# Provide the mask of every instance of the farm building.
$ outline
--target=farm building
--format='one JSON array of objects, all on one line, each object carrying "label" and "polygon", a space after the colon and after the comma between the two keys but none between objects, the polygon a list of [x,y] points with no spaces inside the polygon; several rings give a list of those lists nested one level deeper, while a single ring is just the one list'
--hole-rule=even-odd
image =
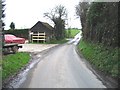
[{"label": "farm building", "polygon": [[30,36],[29,41],[31,42],[38,41],[36,42],[41,42],[41,41],[45,42],[49,42],[54,36],[54,28],[47,23],[38,21],[29,31],[29,38]]}]

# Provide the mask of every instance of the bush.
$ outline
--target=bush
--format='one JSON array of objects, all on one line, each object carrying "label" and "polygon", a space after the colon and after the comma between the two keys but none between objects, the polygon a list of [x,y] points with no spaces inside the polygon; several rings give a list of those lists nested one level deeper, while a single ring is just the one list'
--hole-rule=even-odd
[{"label": "bush", "polygon": [[120,51],[120,48],[116,48],[106,47],[101,44],[97,44],[89,43],[85,41],[81,40],[78,47],[81,51],[84,57],[88,60],[89,60],[90,63],[96,66],[99,70],[103,71],[107,74],[112,76],[113,77],[118,78],[116,77],[120,77],[120,75],[117,74],[119,74],[118,71],[118,65],[120,62],[120,60],[117,59],[119,59],[118,56],[118,51]]}]

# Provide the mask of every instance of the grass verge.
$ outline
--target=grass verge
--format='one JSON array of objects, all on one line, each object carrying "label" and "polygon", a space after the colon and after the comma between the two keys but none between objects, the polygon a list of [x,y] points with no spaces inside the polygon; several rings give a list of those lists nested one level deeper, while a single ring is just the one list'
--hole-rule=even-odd
[{"label": "grass verge", "polygon": [[3,81],[13,75],[14,75],[23,67],[29,62],[30,58],[30,57],[29,53],[21,52],[20,53],[12,54],[4,56],[3,55],[2,68],[2,77]]},{"label": "grass verge", "polygon": [[78,47],[81,52],[86,59],[90,61],[89,62],[97,68],[102,71],[108,75],[112,76],[114,78],[119,78],[120,76],[118,72],[118,68],[119,70],[118,65],[120,64],[120,60],[117,59],[119,59],[118,56],[119,53],[117,52],[120,51],[120,48],[114,48],[106,47],[102,45],[98,44],[94,44],[86,42],[81,39],[80,43],[79,43]]}]

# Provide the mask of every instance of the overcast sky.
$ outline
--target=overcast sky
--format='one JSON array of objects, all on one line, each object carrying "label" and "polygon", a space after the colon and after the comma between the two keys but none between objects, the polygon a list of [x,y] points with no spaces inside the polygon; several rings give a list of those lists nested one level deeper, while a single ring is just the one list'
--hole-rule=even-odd
[{"label": "overcast sky", "polygon": [[6,16],[4,20],[6,25],[5,28],[5,29],[9,29],[11,27],[9,27],[11,22],[14,22],[15,23],[15,27],[18,29],[25,28],[30,28],[38,21],[46,22],[52,25],[52,21],[51,23],[50,20],[44,17],[43,13],[48,12],[56,6],[61,4],[62,5],[66,7],[68,13],[68,17],[69,21],[68,20],[69,26],[69,27],[71,26],[72,27],[81,28],[80,20],[79,18],[75,18],[77,17],[75,11],[75,7],[79,2],[81,0],[6,0],[5,12]]}]

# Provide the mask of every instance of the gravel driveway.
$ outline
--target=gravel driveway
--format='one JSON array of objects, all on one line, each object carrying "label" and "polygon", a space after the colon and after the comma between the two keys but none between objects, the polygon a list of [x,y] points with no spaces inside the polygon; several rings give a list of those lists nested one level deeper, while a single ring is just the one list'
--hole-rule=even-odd
[{"label": "gravel driveway", "polygon": [[22,48],[19,48],[19,52],[40,52],[46,49],[48,49],[57,45],[59,44],[21,44],[22,46]]}]

